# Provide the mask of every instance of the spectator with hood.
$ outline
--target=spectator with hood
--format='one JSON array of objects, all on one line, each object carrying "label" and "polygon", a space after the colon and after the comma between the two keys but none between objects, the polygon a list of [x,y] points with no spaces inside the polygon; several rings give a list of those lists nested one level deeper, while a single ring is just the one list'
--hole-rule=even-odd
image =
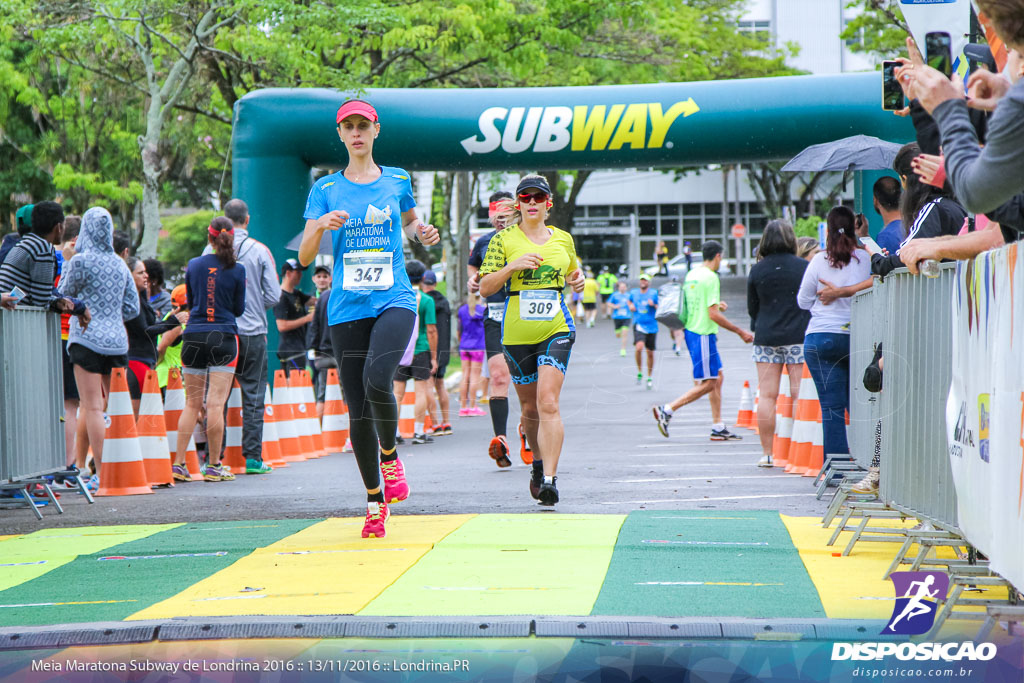
[{"label": "spectator with hood", "polygon": [[[65,266],[58,289],[62,295],[81,298],[92,314],[86,328],[77,317],[71,320],[68,343],[68,353],[71,360],[80,397],[79,425],[76,437],[76,462],[79,470],[84,471],[88,452],[91,447],[98,473],[101,465],[106,426],[104,417],[105,399],[109,393],[110,373],[113,368],[127,366],[128,338],[124,322],[139,315],[139,294],[126,264],[112,249],[113,221],[108,211],[100,207],[92,207],[84,214],[75,254]],[[93,477],[89,487],[98,487],[99,477]]]}]

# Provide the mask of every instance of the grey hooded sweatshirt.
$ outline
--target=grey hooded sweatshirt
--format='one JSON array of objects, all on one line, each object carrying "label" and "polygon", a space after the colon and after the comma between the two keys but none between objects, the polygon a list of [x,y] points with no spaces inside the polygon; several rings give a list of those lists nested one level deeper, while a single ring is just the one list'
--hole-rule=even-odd
[{"label": "grey hooded sweatshirt", "polygon": [[77,317],[71,317],[68,345],[79,344],[99,354],[110,356],[127,354],[129,346],[124,321],[139,316],[139,296],[129,270],[123,260],[114,253],[112,245],[113,222],[108,210],[93,206],[83,216],[76,246],[77,252],[65,266],[58,287],[61,294],[81,299],[90,310],[91,320],[84,332]]}]

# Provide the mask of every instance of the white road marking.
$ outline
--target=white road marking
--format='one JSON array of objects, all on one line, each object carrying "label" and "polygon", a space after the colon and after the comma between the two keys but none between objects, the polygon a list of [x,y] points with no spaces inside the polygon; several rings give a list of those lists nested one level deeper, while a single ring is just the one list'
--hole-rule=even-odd
[{"label": "white road marking", "polygon": [[728,501],[792,497],[797,497],[816,496],[816,493],[775,494],[740,496],[706,497],[639,500],[602,502],[601,504],[606,505],[645,504],[660,503],[691,502],[722,501]]},{"label": "white road marking", "polygon": [[679,481],[720,480],[747,479],[788,479],[792,477],[785,475],[774,475],[770,476],[764,475],[716,476],[718,475],[710,475],[706,476],[686,477],[655,478],[622,480],[614,480],[609,483],[620,483],[625,484],[667,482]]}]

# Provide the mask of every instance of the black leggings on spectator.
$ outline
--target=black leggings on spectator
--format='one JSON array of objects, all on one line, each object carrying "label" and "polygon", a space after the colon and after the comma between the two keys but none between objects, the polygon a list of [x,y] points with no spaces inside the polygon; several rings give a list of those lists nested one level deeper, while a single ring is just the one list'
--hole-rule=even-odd
[{"label": "black leggings on spectator", "polygon": [[394,375],[412,334],[415,318],[415,312],[402,308],[385,309],[377,318],[366,318],[329,326],[331,341],[338,364],[341,384],[349,411],[350,436],[358,465],[366,490],[380,488],[379,449],[389,450],[394,449],[398,418],[398,410],[393,391]]}]

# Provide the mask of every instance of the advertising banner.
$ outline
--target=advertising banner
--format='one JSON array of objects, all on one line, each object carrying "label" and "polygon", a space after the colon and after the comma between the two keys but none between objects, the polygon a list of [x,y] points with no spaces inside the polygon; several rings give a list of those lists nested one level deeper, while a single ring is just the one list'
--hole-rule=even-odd
[{"label": "advertising banner", "polygon": [[925,50],[925,37],[928,32],[941,31],[949,33],[951,41],[951,53],[953,60],[953,72],[965,77],[968,66],[963,50],[968,41],[970,25],[971,0],[900,0],[900,7],[915,40],[923,54]]},{"label": "advertising banner", "polygon": [[953,357],[952,380],[947,406],[947,440],[958,501],[959,526],[970,541],[990,558],[992,569],[1019,587],[1024,585],[1024,467],[1024,364],[1020,360],[1024,345],[1024,293],[1017,291],[1024,282],[1024,263],[1019,261],[1017,243],[958,264],[953,301]]}]

